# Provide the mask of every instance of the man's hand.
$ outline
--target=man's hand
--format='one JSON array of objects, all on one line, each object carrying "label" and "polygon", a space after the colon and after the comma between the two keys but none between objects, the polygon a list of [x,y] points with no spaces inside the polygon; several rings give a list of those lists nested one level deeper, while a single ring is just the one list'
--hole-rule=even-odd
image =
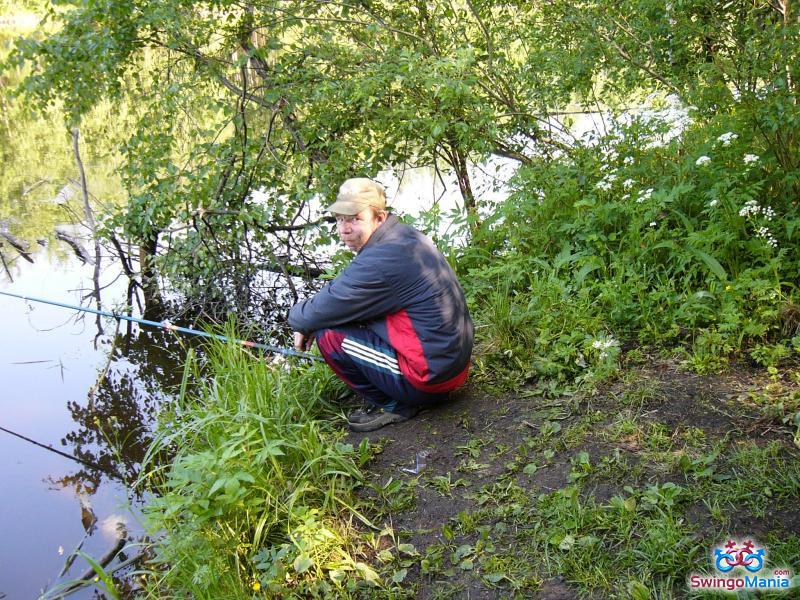
[{"label": "man's hand", "polygon": [[314,339],[313,333],[308,335],[304,334],[300,332],[294,332],[294,348],[298,351],[306,351],[310,350],[313,345]]}]

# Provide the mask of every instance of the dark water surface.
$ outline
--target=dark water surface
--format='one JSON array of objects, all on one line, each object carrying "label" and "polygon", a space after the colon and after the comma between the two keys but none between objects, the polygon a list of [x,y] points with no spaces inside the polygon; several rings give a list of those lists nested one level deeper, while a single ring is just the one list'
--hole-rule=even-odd
[{"label": "dark water surface", "polygon": [[[102,319],[100,336],[94,314],[81,316],[66,309],[0,296],[0,426],[103,468],[91,468],[0,431],[0,599],[32,599],[57,582],[69,554],[83,541],[82,551],[99,558],[112,548],[118,536],[118,524],[123,524],[132,543],[143,535],[137,511],[143,500],[132,495],[125,482],[134,479],[149,439],[149,427],[159,406],[181,380],[180,350],[173,334],[128,331],[125,321],[118,327],[115,319]],[[92,287],[92,266],[80,264],[75,258],[60,259],[43,249],[34,256],[34,264],[18,263],[11,283],[5,275],[0,276],[0,290],[76,304]],[[108,309],[124,301],[127,282],[111,264],[101,274],[103,309]],[[80,557],[61,580],[79,577],[89,567]],[[74,599],[99,597],[91,588],[69,596]]]}]

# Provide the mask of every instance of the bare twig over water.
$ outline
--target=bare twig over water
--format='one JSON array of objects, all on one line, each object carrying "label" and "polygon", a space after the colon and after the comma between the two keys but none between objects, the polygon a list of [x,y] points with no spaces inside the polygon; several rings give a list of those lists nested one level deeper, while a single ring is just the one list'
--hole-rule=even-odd
[{"label": "bare twig over water", "polygon": [[[80,177],[80,181],[86,220],[91,232],[92,237],[94,244],[95,255],[93,279],[94,289],[93,295],[96,301],[98,311],[102,310],[99,279],[102,258],[100,244],[97,235],[96,224],[89,200],[89,196],[87,182],[84,168],[79,149],[79,130],[77,127],[72,129],[72,134],[73,150]],[[99,337],[103,335],[102,321],[100,315],[96,316],[96,325],[98,330],[98,334],[95,338],[95,346]]]}]

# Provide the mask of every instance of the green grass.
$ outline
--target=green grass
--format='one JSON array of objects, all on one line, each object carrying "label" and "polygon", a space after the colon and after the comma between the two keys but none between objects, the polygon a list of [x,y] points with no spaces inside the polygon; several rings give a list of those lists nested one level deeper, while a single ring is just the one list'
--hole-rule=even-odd
[{"label": "green grass", "polygon": [[146,596],[159,598],[171,592],[188,593],[197,598],[248,598],[257,587],[275,594],[295,593],[299,590],[347,591],[378,577],[368,563],[370,556],[355,528],[368,522],[355,507],[354,489],[363,482],[359,464],[370,457],[366,444],[357,449],[340,441],[341,430],[320,417],[331,412],[325,401],[339,389],[326,366],[270,363],[237,347],[215,344],[202,368],[198,360],[190,357],[180,397],[173,411],[162,415],[158,436],[149,451],[138,485],[154,494],[146,509],[147,528],[153,537],[152,585]]}]

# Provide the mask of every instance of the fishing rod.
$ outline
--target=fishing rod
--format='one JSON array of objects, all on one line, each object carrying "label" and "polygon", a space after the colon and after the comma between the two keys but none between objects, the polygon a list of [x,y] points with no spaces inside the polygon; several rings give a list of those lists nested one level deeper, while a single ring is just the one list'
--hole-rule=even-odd
[{"label": "fishing rod", "polygon": [[0,291],[0,295],[18,298],[23,300],[41,303],[82,312],[86,312],[116,319],[120,319],[148,326],[181,333],[215,339],[225,342],[233,342],[249,348],[256,348],[271,352],[288,356],[293,356],[316,361],[320,361],[324,359],[311,354],[290,349],[273,346],[250,341],[235,339],[220,335],[175,325],[166,320],[160,322],[138,318],[122,314],[85,307],[67,304],[49,300],[4,291]]}]

